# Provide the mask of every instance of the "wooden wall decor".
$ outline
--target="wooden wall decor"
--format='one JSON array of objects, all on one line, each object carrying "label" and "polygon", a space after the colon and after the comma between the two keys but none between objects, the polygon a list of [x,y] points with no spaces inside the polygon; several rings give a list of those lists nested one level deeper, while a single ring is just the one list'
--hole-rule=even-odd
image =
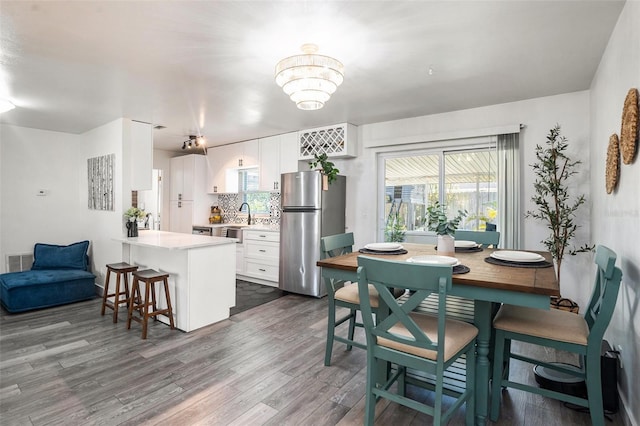
[{"label": "wooden wall decor", "polygon": [[620,136],[620,148],[622,155],[622,160],[624,164],[631,164],[634,160],[638,138],[638,116],[639,112],[638,99],[638,92],[636,88],[631,88],[628,93],[625,99],[622,116],[622,122]]},{"label": "wooden wall decor", "polygon": [[618,182],[620,167],[620,151],[618,135],[614,133],[610,137],[607,151],[605,175],[606,185],[606,190],[607,194],[611,194],[616,187]]}]

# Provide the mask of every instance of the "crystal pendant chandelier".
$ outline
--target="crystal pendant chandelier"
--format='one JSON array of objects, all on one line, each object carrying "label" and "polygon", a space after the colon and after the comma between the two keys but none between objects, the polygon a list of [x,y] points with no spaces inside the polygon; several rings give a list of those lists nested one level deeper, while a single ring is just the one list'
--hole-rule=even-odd
[{"label": "crystal pendant chandelier", "polygon": [[318,46],[314,44],[304,44],[301,48],[303,54],[289,57],[282,60],[276,65],[275,76],[276,82],[297,106],[300,110],[316,110],[322,108],[343,81],[344,73],[344,67],[341,62],[331,57],[316,54]]}]

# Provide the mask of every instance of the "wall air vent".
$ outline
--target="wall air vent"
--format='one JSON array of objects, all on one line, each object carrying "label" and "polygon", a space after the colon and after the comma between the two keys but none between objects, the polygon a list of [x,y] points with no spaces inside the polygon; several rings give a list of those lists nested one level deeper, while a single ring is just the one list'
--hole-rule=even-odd
[{"label": "wall air vent", "polygon": [[30,270],[32,266],[33,262],[33,254],[29,253],[24,254],[15,254],[6,256],[6,272],[20,272]]},{"label": "wall air vent", "polygon": [[357,126],[347,123],[336,125],[304,130],[298,132],[299,146],[299,160],[306,160],[313,159],[315,155],[325,154],[329,157],[336,158],[356,157]]}]

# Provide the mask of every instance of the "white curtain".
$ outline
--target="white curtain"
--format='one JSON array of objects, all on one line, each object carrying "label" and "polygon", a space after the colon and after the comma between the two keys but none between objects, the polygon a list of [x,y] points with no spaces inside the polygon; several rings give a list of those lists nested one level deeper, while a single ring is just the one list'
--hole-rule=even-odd
[{"label": "white curtain", "polygon": [[508,134],[498,135],[497,139],[498,161],[498,205],[499,217],[497,230],[501,232],[500,243],[500,248],[511,249],[519,249],[521,241],[521,215],[520,190],[521,180],[519,140],[519,133]]}]

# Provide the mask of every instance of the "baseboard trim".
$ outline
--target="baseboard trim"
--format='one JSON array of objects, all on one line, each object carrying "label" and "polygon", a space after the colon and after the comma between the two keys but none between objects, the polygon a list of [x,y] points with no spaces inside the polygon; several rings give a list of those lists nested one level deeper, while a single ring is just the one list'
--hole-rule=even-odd
[{"label": "baseboard trim", "polygon": [[236,279],[238,279],[254,283],[268,286],[278,288],[278,282],[271,281],[258,278],[250,276],[240,274],[236,274]]}]

